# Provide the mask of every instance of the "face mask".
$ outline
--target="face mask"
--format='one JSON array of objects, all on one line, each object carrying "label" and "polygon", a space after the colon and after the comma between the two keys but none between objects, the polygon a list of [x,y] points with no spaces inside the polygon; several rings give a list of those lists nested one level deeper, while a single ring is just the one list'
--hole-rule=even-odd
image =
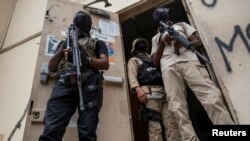
[{"label": "face mask", "polygon": [[86,13],[81,11],[77,13],[73,20],[73,23],[78,27],[84,32],[88,33],[89,32],[91,28],[92,22],[91,17]]}]

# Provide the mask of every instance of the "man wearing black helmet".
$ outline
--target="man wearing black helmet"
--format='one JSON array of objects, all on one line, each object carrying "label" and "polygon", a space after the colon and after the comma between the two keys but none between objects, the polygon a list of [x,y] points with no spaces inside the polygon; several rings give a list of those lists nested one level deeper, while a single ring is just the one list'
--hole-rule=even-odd
[{"label": "man wearing black helmet", "polygon": [[176,120],[173,113],[168,110],[167,102],[161,75],[160,71],[156,68],[151,57],[147,52],[147,50],[149,47],[149,43],[146,39],[142,38],[138,38],[133,41],[131,53],[132,53],[133,57],[129,59],[127,66],[128,70],[128,75],[130,87],[131,92],[136,94],[139,101],[143,104],[145,104],[146,110],[144,117],[148,117],[149,122],[148,123],[148,129],[149,141],[163,141],[162,132],[168,140],[171,141],[181,141],[180,133],[177,127]]},{"label": "man wearing black helmet", "polygon": [[[76,75],[73,66],[72,52],[68,49],[66,49],[66,44],[64,40],[60,42],[54,55],[49,62],[49,70],[52,72],[56,72],[57,76],[57,79],[50,98],[48,102],[44,120],[44,129],[42,134],[39,139],[39,141],[61,141],[63,137],[66,128],[72,116],[78,108],[78,114],[79,116],[77,122],[79,141],[97,141],[96,133],[97,125],[99,120],[98,118],[98,114],[102,104],[102,94],[103,90],[102,85],[103,77],[99,70],[107,70],[109,67],[107,47],[103,41],[98,40],[90,38],[90,31],[92,23],[91,18],[88,14],[82,11],[78,11],[73,19],[73,23],[78,29],[79,48],[82,52],[84,51],[88,53],[81,55],[82,68],[80,69],[82,73],[82,94],[84,106],[84,110],[79,110],[79,93],[78,89],[77,84],[74,80],[76,79]],[[64,54],[68,54],[67,60]],[[86,44],[88,46],[86,49]]]},{"label": "man wearing black helmet", "polygon": [[[214,124],[234,124],[227,109],[222,100],[222,95],[220,91],[214,84],[210,79],[207,71],[205,66],[201,65],[196,56],[192,51],[185,48],[171,36],[169,32],[163,31],[155,35],[152,39],[152,49],[151,53],[153,56],[154,63],[158,66],[161,65],[161,69],[165,88],[168,97],[169,107],[174,113],[177,119],[178,125],[183,141],[197,141],[199,140],[192,126],[192,123],[189,117],[186,98],[187,94],[186,91],[186,87],[185,83],[191,88],[195,95],[201,103],[205,109],[209,117]],[[196,35],[197,31],[193,27],[188,24],[184,22],[180,22],[172,25],[168,18],[169,18],[169,10],[164,8],[159,8],[154,11],[154,20],[158,22],[161,21],[175,29],[178,33],[191,42],[194,47],[200,47],[202,44],[198,37]]]}]

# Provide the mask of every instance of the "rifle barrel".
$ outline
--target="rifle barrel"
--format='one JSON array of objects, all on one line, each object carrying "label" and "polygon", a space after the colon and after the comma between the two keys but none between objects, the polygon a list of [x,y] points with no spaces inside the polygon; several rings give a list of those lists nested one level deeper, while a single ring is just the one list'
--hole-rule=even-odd
[{"label": "rifle barrel", "polygon": [[80,105],[80,110],[83,111],[85,109],[84,106],[82,91],[82,80],[81,69],[82,65],[81,58],[81,53],[78,46],[78,34],[77,27],[73,25],[74,26],[71,26],[72,33],[71,37],[72,35],[73,45],[72,49],[73,59],[73,63],[76,70],[77,78],[77,82],[79,94],[80,103],[79,107]]}]

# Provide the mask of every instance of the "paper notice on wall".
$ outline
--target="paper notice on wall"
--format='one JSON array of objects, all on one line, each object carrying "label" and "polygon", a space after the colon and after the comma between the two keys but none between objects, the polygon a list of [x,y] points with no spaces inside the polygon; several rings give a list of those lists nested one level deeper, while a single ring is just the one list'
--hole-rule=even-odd
[{"label": "paper notice on wall", "polygon": [[47,35],[47,39],[45,51],[45,55],[49,56],[53,56],[56,50],[57,46],[59,42],[59,40],[58,40],[52,35]]},{"label": "paper notice on wall", "polygon": [[108,42],[115,42],[115,38],[110,36],[105,35],[97,33],[98,32],[93,32],[93,34],[91,34],[92,39],[93,38],[96,38],[103,41]]},{"label": "paper notice on wall", "polygon": [[119,27],[117,23],[113,21],[104,19],[100,19],[99,22],[99,26],[101,29],[101,33],[105,35],[114,36],[119,36]]}]

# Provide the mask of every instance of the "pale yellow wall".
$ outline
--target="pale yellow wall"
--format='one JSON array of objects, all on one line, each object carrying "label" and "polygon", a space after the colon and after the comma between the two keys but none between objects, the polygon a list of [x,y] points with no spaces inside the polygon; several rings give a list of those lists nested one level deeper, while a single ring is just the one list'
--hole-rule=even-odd
[{"label": "pale yellow wall", "polygon": [[[40,36],[32,40],[19,46],[18,47],[0,55],[0,67],[1,65],[0,74],[0,88],[1,92],[0,97],[0,109],[1,113],[0,120],[0,133],[4,134],[5,141],[12,130],[19,119],[20,119],[28,101],[31,91],[32,84],[34,74],[36,59],[37,61],[37,54],[39,45],[36,43],[40,43]],[[25,119],[22,123],[21,130],[17,130],[14,136],[12,141],[21,141],[24,129]]]},{"label": "pale yellow wall", "polygon": [[3,141],[3,135],[0,134],[0,141]]},{"label": "pale yellow wall", "polygon": [[5,32],[11,16],[11,14],[14,8],[16,0],[1,0],[0,5],[0,16],[1,20],[0,21],[0,45],[1,45]]},{"label": "pale yellow wall", "polygon": [[[218,77],[224,92],[228,93],[229,96],[240,124],[250,124],[250,95],[249,91],[250,77],[250,57],[249,55],[250,51],[247,50],[247,46],[249,46],[250,40],[250,20],[249,10],[250,0],[222,0],[204,1],[204,3],[200,0],[186,0],[189,6],[190,11],[193,18],[196,26],[206,47],[212,61]],[[222,48],[231,66],[232,70],[231,72],[227,70],[225,63],[218,45],[215,41],[215,37],[217,37],[229,47]],[[235,34],[235,27],[239,27],[242,38],[239,34]],[[236,37],[234,41],[233,39],[234,34]],[[247,43],[246,43],[241,39],[245,39]],[[211,4],[215,1],[214,5]],[[230,42],[232,43],[230,46]],[[230,48],[232,49],[230,52]],[[205,5],[208,4],[209,6]]]},{"label": "pale yellow wall", "polygon": [[10,24],[9,29],[6,36],[6,40],[4,42],[4,48],[32,35],[33,34],[42,30],[43,20],[45,13],[46,0],[18,0],[16,4],[12,19]]},{"label": "pale yellow wall", "polygon": [[[25,108],[31,93],[32,84],[37,58],[40,39],[41,37],[39,36],[12,49],[2,53],[0,53],[0,97],[0,132],[4,137],[4,141],[6,141],[10,133],[21,116]],[[46,0],[18,0],[17,3],[12,20],[11,21],[4,45],[6,47],[22,40],[25,38],[42,30],[42,27],[44,19]],[[25,118],[19,131],[19,128],[14,135],[11,141],[21,141],[22,139],[25,125]],[[0,5],[3,4],[1,0]]]}]

